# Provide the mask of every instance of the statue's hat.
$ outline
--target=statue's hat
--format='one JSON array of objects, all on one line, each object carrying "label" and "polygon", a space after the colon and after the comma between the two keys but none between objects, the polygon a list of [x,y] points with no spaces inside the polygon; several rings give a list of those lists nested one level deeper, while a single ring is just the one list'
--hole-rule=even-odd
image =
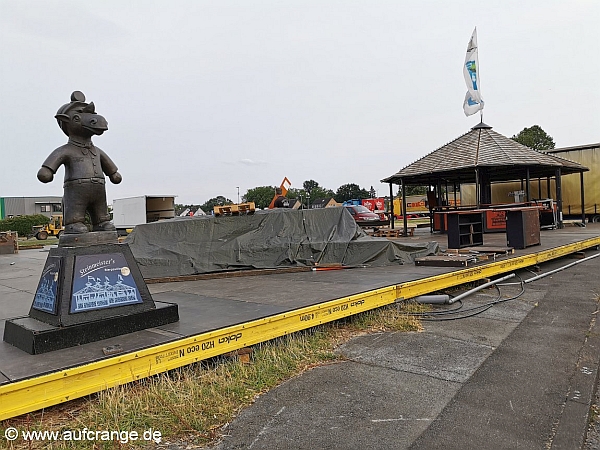
[{"label": "statue's hat", "polygon": [[85,102],[85,95],[80,91],[74,91],[71,95],[71,102],[64,105],[60,107],[55,116],[57,120],[59,126],[68,136],[68,134],[65,128],[63,128],[63,122],[70,120],[69,112],[74,108],[79,107],[84,108],[84,112],[95,113],[95,106],[93,102],[89,103],[89,104]]}]

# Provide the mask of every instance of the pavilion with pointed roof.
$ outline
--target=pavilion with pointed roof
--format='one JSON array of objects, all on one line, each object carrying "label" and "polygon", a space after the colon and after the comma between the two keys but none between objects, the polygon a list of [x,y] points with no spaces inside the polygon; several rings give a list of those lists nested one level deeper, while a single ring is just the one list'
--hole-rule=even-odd
[{"label": "pavilion with pointed roof", "polygon": [[[442,186],[453,185],[455,193],[458,185],[465,183],[473,183],[476,187],[477,208],[491,203],[491,184],[495,182],[518,181],[524,182],[526,202],[531,200],[530,183],[531,178],[554,180],[556,189],[553,197],[549,191],[548,196],[556,199],[559,214],[562,212],[561,177],[567,174],[580,173],[582,205],[584,201],[583,172],[590,170],[581,164],[527,147],[492,130],[491,126],[481,122],[465,134],[432,152],[381,181],[390,185],[390,197],[393,198],[393,184],[401,185],[402,189],[402,203],[406,203],[406,186],[428,186],[431,191],[429,197],[437,199],[437,204],[442,204]],[[406,214],[404,216],[404,227],[407,228]]]}]

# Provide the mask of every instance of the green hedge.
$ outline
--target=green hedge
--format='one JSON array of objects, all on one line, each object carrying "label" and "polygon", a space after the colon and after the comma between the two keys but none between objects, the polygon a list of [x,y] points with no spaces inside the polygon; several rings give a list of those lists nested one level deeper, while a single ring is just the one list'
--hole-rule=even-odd
[{"label": "green hedge", "polygon": [[0,231],[16,231],[20,237],[25,237],[31,234],[33,226],[47,224],[50,220],[47,216],[40,214],[34,215],[25,215],[2,220],[0,220]]}]

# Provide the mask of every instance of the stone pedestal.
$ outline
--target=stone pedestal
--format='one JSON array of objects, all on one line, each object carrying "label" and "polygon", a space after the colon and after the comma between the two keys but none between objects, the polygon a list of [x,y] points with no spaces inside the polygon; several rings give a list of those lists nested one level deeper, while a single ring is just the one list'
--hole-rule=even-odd
[{"label": "stone pedestal", "polygon": [[128,244],[118,244],[116,232],[94,232],[85,234],[61,236],[58,248],[51,248],[28,316],[5,321],[4,341],[31,354],[37,354],[78,345],[179,321],[177,304],[154,303]]}]

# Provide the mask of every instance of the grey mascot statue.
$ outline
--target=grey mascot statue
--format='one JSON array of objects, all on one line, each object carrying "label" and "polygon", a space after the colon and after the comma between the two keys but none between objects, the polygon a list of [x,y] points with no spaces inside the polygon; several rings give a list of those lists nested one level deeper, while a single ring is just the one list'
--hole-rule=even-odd
[{"label": "grey mascot statue", "polygon": [[122,179],[114,162],[99,148],[92,143],[91,136],[103,134],[109,128],[105,118],[95,112],[94,102],[86,103],[84,94],[78,90],[71,94],[71,102],[62,106],[55,116],[61,129],[69,138],[67,143],[53,151],[44,162],[37,175],[38,179],[44,183],[51,182],[56,172],[61,165],[65,166],[63,205],[63,220],[65,227],[64,234],[74,234],[87,233],[88,229],[84,222],[86,211],[90,214],[93,231],[115,231],[108,212],[105,187],[105,174],[114,185],[120,183]]}]

